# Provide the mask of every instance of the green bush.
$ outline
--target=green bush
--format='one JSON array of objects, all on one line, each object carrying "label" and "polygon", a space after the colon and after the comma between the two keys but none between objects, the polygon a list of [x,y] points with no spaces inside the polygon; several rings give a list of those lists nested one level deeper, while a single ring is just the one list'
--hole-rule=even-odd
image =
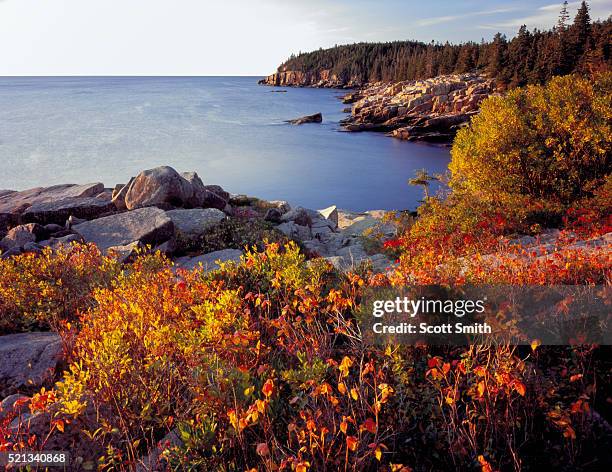
[{"label": "green bush", "polygon": [[452,174],[450,184],[453,189],[461,188],[487,199],[497,200],[501,194],[519,195],[560,202],[566,204],[588,195],[601,184],[612,169],[612,112],[610,106],[612,99],[612,73],[604,73],[592,80],[574,76],[556,77],[544,86],[531,86],[514,90],[503,96],[491,97],[483,102],[480,114],[472,120],[471,126],[460,131],[454,142],[450,167]]}]

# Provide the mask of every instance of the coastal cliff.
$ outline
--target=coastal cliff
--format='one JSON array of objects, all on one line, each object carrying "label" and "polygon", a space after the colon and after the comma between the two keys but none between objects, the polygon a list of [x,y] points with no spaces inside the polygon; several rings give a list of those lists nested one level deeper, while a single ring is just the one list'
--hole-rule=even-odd
[{"label": "coastal cliff", "polygon": [[346,131],[380,131],[387,132],[394,137],[406,140],[423,140],[433,142],[446,142],[451,141],[458,129],[467,124],[472,116],[477,113],[480,103],[496,90],[495,80],[478,74],[458,74],[435,77],[431,79],[393,83],[379,83],[368,85],[355,93],[347,94],[344,98],[344,103],[353,103],[350,116],[342,123]]},{"label": "coastal cliff", "polygon": [[354,88],[361,87],[362,83],[358,78],[354,77],[347,80],[333,73],[328,69],[321,69],[310,71],[287,70],[279,71],[260,80],[258,83],[262,85],[275,86],[304,87],[333,88]]},{"label": "coastal cliff", "polygon": [[472,116],[477,113],[481,102],[497,90],[496,80],[480,73],[450,74],[422,80],[360,84],[357,78],[346,82],[328,70],[318,70],[313,72],[290,71],[280,71],[259,81],[260,85],[296,87],[348,88],[357,89],[346,94],[341,101],[346,104],[353,104],[350,110],[351,115],[340,123],[345,131],[373,131],[386,132],[393,137],[409,141],[417,140],[440,143],[449,143],[461,127],[467,124]]}]

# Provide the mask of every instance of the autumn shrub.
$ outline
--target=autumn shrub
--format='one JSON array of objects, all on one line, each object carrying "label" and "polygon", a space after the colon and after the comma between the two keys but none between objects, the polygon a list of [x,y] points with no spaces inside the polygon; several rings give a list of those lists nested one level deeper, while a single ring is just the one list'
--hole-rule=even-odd
[{"label": "autumn shrub", "polygon": [[242,249],[246,246],[251,247],[256,245],[263,250],[263,241],[266,240],[273,242],[284,242],[289,239],[280,232],[274,229],[273,225],[259,218],[232,218],[223,220],[213,228],[203,234],[194,241],[184,241],[179,245],[183,248],[183,252],[211,252],[229,248]]},{"label": "autumn shrub", "polygon": [[563,225],[582,236],[595,236],[607,233],[612,232],[612,175],[608,175],[604,183],[593,191],[593,195],[583,198],[567,208],[563,217]]},{"label": "autumn shrub", "polygon": [[[612,208],[612,154],[610,150],[612,135],[609,105],[612,92],[612,75],[607,73],[590,80],[571,76],[556,78],[544,86],[531,86],[487,99],[469,127],[460,131],[453,145],[448,190],[440,195],[428,198],[420,208],[418,220],[394,242],[401,248],[400,267],[393,278],[396,283],[488,282],[501,283],[594,283],[608,280],[610,263],[605,254],[585,254],[579,250],[561,253],[548,258],[536,257],[503,247],[501,237],[510,238],[525,234],[536,236],[548,228],[565,228],[569,233],[558,242],[570,245],[573,234],[583,238],[598,236],[610,231]],[[497,254],[487,260],[480,257],[487,254]]]},{"label": "autumn shrub", "polygon": [[451,188],[467,188],[471,193],[496,201],[500,193],[505,194],[529,196],[536,199],[557,200],[566,204],[588,195],[612,172],[612,124],[609,105],[612,100],[612,73],[603,73],[592,80],[575,76],[555,77],[545,86],[529,86],[513,90],[502,96],[493,96],[483,102],[479,113],[468,128],[460,130],[453,144],[450,168],[452,175]]},{"label": "autumn shrub", "polygon": [[40,255],[24,254],[0,260],[0,333],[8,333],[39,329],[57,328],[62,320],[73,321],[77,319],[77,312],[93,304],[94,300],[92,295],[95,288],[109,286],[120,270],[120,266],[113,258],[104,256],[100,252],[94,245],[72,245],[60,247],[56,252],[46,247]]},{"label": "autumn shrub", "polygon": [[[498,284],[513,285],[609,285],[612,279],[612,257],[609,244],[605,239],[588,243],[580,240],[599,237],[611,231],[610,74],[593,81],[571,78],[556,79],[544,87],[531,87],[488,99],[470,127],[460,132],[453,146],[449,190],[424,201],[413,224],[389,243],[401,249],[400,264],[388,277],[393,285],[419,284],[424,285]],[[410,448],[401,448],[407,463],[420,463],[424,469],[477,467],[484,471],[517,470],[538,465],[570,470],[596,470],[597,466],[583,465],[590,455],[601,458],[609,444],[602,437],[596,414],[592,414],[590,408],[606,409],[607,385],[606,367],[595,363],[609,356],[609,349],[595,346],[539,347],[536,340],[531,349],[487,343],[466,348],[434,347],[393,351],[397,363],[416,376],[392,383],[398,400],[417,406],[430,421],[415,445],[430,451],[428,460]],[[412,427],[425,424],[422,415],[407,412],[404,404],[391,406]],[[560,228],[550,243],[537,242],[551,228]],[[522,235],[533,235],[533,246],[516,243]],[[539,451],[552,447],[556,457],[543,458]],[[417,388],[422,396],[411,396],[410,388]],[[436,399],[426,403],[423,397]]]},{"label": "autumn shrub", "polygon": [[[160,254],[143,254],[117,274],[111,263],[112,283],[95,287],[91,298],[81,298],[80,321],[61,331],[71,349],[68,369],[51,392],[41,392],[31,407],[50,414],[49,432],[36,438],[16,435],[0,424],[1,449],[17,448],[25,440],[33,449],[70,431],[71,439],[78,430],[90,450],[106,451],[84,459],[96,461],[102,470],[129,470],[153,448],[159,446],[167,468],[175,470],[396,470],[486,469],[517,470],[535,457],[551,466],[580,464],[588,454],[601,454],[600,446],[587,446],[595,437],[591,408],[603,404],[597,385],[606,379],[594,371],[598,348],[517,348],[501,345],[454,347],[377,346],[364,344],[354,315],[366,286],[388,285],[395,281],[381,274],[339,274],[324,260],[307,261],[295,244],[268,243],[263,251],[249,250],[240,263],[228,262],[211,273],[178,270]],[[584,272],[569,270],[564,276],[558,267],[545,276],[584,277]],[[180,438],[180,445],[167,444],[162,439],[171,431]],[[547,446],[559,452],[543,460],[537,449]],[[430,276],[447,281],[450,276],[439,270]],[[530,284],[541,275],[515,280]],[[16,264],[29,264],[29,259],[16,259]],[[473,278],[496,274],[489,270]]]},{"label": "autumn shrub", "polygon": [[331,266],[322,260],[308,265],[294,242],[284,246],[269,244],[264,252],[249,251],[240,264],[225,263],[213,274],[180,271],[177,278],[168,261],[158,254],[139,257],[131,268],[118,275],[112,286],[94,291],[95,304],[83,314],[72,355],[73,362],[55,391],[62,421],[71,424],[93,404],[99,416],[99,424],[86,434],[109,451],[100,463],[103,468],[127,468],[171,430],[177,430],[184,444],[180,450],[167,450],[167,460],[178,469],[216,470],[228,463],[231,470],[244,470],[250,467],[279,467],[284,470],[318,469],[330,466],[358,471],[384,460],[385,440],[393,433],[386,423],[385,406],[394,390],[386,381],[384,359],[378,359],[357,342],[358,332],[350,314],[364,280],[352,275],[337,286],[338,277]]}]

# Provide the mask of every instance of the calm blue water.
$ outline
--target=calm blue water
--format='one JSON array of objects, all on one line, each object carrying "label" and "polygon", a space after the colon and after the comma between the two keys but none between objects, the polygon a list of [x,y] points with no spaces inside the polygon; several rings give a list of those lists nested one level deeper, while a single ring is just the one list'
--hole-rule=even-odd
[{"label": "calm blue water", "polygon": [[[197,171],[206,184],[219,184],[230,192],[243,193],[269,199],[280,199],[313,208],[325,207],[334,204],[351,210],[415,208],[422,192],[405,184],[415,169],[426,168],[432,172],[445,171],[449,160],[448,149],[398,141],[375,133],[350,133],[338,132],[344,106],[337,98],[342,91],[319,89],[287,89],[287,93],[272,93],[270,87],[258,86],[254,77],[229,77],[19,78],[2,77],[0,83],[0,189],[18,189],[62,183],[104,182],[109,187],[126,181],[141,170],[160,165],[170,165],[181,171]],[[282,121],[317,112],[323,112],[324,123],[290,126]]]}]

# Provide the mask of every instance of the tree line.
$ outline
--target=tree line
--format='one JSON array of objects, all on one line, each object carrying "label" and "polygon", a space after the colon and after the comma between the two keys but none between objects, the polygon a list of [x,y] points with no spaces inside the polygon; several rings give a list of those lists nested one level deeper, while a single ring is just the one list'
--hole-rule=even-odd
[{"label": "tree line", "polygon": [[355,80],[362,82],[415,80],[453,73],[461,73],[478,70],[497,78],[500,85],[513,86],[544,83],[551,77],[573,73],[587,74],[610,69],[612,65],[611,41],[612,35],[612,17],[602,21],[591,22],[588,3],[583,1],[574,19],[570,24],[566,1],[562,6],[558,22],[552,29],[543,31],[536,29],[530,32],[524,24],[510,41],[503,34],[497,33],[491,42],[469,42],[458,44],[409,41],[398,41],[382,43],[358,43],[292,55],[278,70],[314,71],[328,69],[343,81]]}]

